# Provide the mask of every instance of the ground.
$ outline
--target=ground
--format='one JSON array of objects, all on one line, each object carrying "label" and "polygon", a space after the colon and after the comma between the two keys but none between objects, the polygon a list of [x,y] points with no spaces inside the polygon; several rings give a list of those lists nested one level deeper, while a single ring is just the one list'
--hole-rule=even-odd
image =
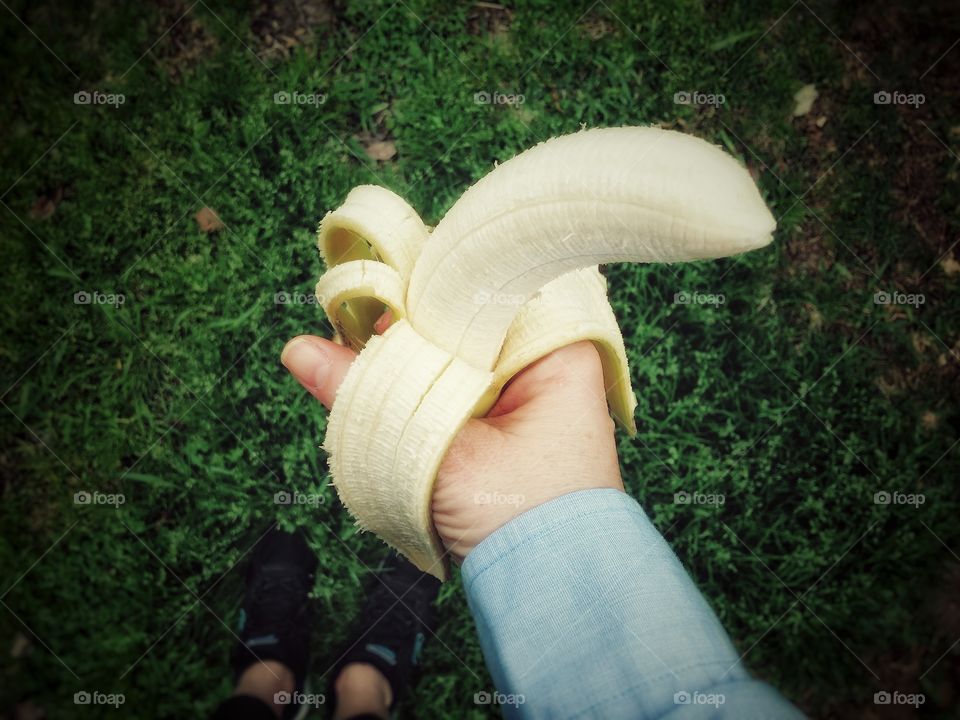
[{"label": "ground", "polygon": [[[639,435],[619,438],[624,480],[685,563],[751,668],[815,718],[955,717],[960,703],[960,563],[958,409],[960,398],[960,215],[958,93],[960,20],[950,2],[870,4],[810,1],[495,3],[163,0],[152,4],[13,2],[0,9],[6,101],[0,109],[2,279],[0,581],[0,713],[9,718],[117,716],[112,707],[75,704],[75,692],[123,693],[126,713],[147,718],[204,714],[230,689],[227,665],[248,551],[270,524],[305,527],[318,556],[314,682],[319,688],[384,547],[356,531],[331,489],[322,450],[326,415],[279,366],[280,348],[295,333],[329,331],[310,295],[322,266],[313,241],[317,221],[358,183],[380,183],[405,196],[431,224],[493,164],[553,135],[599,126],[648,123],[683,130],[723,146],[748,165],[779,223],[773,246],[742,258],[680,266],[605,268],[632,362]],[[440,627],[426,645],[424,675],[403,708],[407,717],[492,717],[497,708],[474,703],[474,694],[492,688],[457,579],[439,597]],[[316,505],[277,505],[273,496],[284,490],[317,496]],[[811,84],[816,95],[807,113],[795,115],[795,94]],[[677,502],[682,492],[724,499],[710,504]],[[724,302],[676,302],[695,293]],[[901,701],[917,693],[925,700],[919,710]]]}]

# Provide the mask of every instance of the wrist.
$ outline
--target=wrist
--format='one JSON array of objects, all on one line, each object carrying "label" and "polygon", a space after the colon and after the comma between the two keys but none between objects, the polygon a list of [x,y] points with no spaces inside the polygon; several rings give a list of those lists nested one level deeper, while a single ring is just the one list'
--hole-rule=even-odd
[{"label": "wrist", "polygon": [[556,499],[580,491],[599,489],[613,489],[623,492],[621,476],[617,473],[591,482],[581,479],[552,480],[528,484],[510,489],[483,489],[474,491],[464,488],[438,482],[434,495],[432,509],[433,521],[446,550],[455,562],[461,564],[474,548],[492,534],[522,515]]}]

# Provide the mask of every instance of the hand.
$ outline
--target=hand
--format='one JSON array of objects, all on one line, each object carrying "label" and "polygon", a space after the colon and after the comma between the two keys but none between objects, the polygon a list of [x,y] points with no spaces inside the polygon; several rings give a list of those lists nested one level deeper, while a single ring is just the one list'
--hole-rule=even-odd
[{"label": "hand", "polygon": [[[462,561],[483,539],[521,513],[567,493],[594,488],[623,489],[614,436],[614,424],[607,411],[600,357],[592,342],[584,341],[559,349],[525,369],[510,382],[486,417],[470,420],[455,439],[439,470],[432,502],[433,522],[444,544],[455,560]],[[315,336],[297,336],[285,346],[280,360],[301,384],[329,409],[337,390],[356,355],[352,350]],[[390,319],[384,315],[376,329],[384,332]]]}]

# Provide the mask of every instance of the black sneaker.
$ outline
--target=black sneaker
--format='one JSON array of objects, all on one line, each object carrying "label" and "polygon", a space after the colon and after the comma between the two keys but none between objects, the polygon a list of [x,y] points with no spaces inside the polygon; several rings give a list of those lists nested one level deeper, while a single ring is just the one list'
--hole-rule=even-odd
[{"label": "black sneaker", "polygon": [[337,677],[346,665],[359,662],[373,665],[388,679],[392,691],[391,711],[395,708],[405,688],[412,683],[427,631],[433,629],[435,620],[434,601],[438,594],[441,583],[434,577],[419,570],[411,563],[391,550],[371,585],[352,634],[340,659],[332,670],[327,698],[332,701],[331,714],[335,708],[336,696],[334,688]]},{"label": "black sneaker", "polygon": [[[247,668],[260,661],[271,660],[277,661],[289,668],[295,677],[295,691],[302,694],[309,657],[310,617],[308,605],[308,594],[312,587],[317,560],[300,532],[291,534],[273,528],[260,540],[252,555],[247,571],[245,596],[240,614],[237,633],[242,641],[234,649],[232,660],[233,671],[237,680]],[[296,704],[290,703],[285,710],[284,718],[295,717],[300,709]]]}]

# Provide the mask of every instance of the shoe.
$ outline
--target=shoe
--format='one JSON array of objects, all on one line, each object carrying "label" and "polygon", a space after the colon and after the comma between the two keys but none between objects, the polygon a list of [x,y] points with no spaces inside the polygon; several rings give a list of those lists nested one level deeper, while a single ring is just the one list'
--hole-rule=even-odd
[{"label": "shoe", "polygon": [[442,583],[434,577],[421,571],[403,557],[391,551],[371,585],[350,639],[333,669],[327,697],[333,713],[336,704],[335,683],[343,668],[352,663],[367,663],[377,668],[389,681],[392,692],[391,711],[395,708],[405,689],[413,683],[426,633],[433,630],[435,619],[434,603]]},{"label": "shoe", "polygon": [[309,658],[310,618],[307,596],[312,588],[317,560],[300,531],[290,534],[274,528],[261,539],[254,550],[247,570],[245,595],[239,618],[237,633],[241,641],[235,648],[232,657],[232,666],[236,680],[252,665],[260,661],[273,660],[281,663],[291,670],[295,678],[295,690],[284,713],[284,718],[296,717],[301,708],[294,701],[302,695]]}]

